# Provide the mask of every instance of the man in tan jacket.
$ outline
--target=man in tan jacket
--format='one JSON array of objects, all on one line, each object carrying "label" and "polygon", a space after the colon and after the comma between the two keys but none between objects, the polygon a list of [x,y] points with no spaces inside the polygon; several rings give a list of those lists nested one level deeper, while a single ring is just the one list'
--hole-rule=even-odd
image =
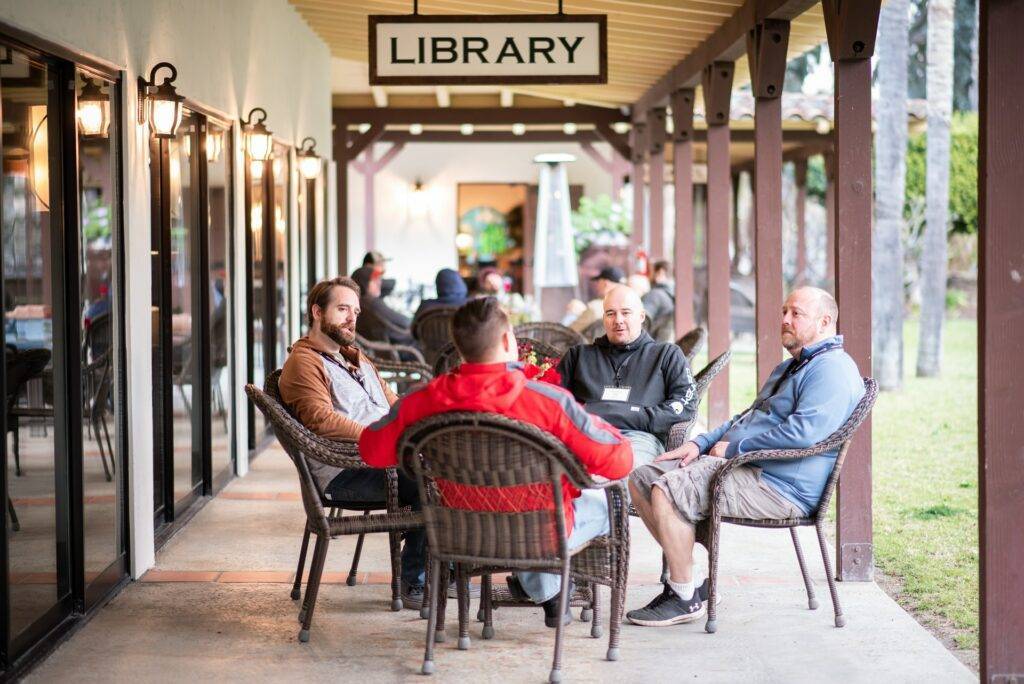
[{"label": "man in tan jacket", "polygon": [[[344,276],[317,283],[309,292],[307,299],[308,334],[295,342],[284,365],[279,385],[283,401],[296,418],[315,434],[334,440],[348,439],[358,440],[365,426],[387,415],[397,398],[369,360],[354,344],[356,322],[360,312],[360,287],[351,279]],[[309,465],[312,476],[329,501],[370,503],[385,501],[386,471],[378,469],[340,469],[310,460]],[[402,596],[404,607],[418,609],[422,606],[426,540],[423,531],[406,532],[402,558]],[[400,503],[419,508],[419,497],[415,483],[400,473],[398,482]]]}]

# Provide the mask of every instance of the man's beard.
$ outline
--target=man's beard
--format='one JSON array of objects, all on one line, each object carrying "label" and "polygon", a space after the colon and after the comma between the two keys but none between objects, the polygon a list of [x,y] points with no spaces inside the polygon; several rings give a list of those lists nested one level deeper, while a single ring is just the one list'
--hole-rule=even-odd
[{"label": "man's beard", "polygon": [[355,340],[355,332],[350,328],[345,327],[341,325],[333,325],[321,322],[321,331],[333,341],[343,347],[351,346]]}]

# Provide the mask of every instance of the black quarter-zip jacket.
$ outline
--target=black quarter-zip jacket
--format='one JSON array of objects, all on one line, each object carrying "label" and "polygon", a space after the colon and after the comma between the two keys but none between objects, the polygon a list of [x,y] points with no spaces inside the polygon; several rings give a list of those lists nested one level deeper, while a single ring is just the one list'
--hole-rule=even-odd
[{"label": "black quarter-zip jacket", "polygon": [[[605,336],[597,338],[593,344],[572,346],[561,359],[558,368],[563,384],[590,413],[600,416],[619,429],[644,431],[656,435],[664,442],[673,424],[693,418],[696,410],[696,388],[688,362],[676,344],[655,342],[645,330],[637,339],[625,345],[612,345]],[[629,387],[628,401],[612,401],[603,399],[606,387]]]}]

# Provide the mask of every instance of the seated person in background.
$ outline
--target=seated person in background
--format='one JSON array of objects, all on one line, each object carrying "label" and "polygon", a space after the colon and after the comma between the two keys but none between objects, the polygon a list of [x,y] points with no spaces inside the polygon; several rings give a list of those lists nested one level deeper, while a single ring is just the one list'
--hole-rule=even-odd
[{"label": "seated person in background", "polygon": [[488,267],[481,269],[477,277],[479,293],[485,296],[494,296],[503,302],[507,295],[505,287],[505,281],[498,269],[494,267]]},{"label": "seated person in background", "polygon": [[649,292],[651,288],[649,279],[643,274],[636,273],[627,277],[626,282],[627,286],[636,292],[641,298]]},{"label": "seated person in background", "polygon": [[396,281],[392,278],[385,278],[386,266],[386,262],[391,261],[393,258],[385,257],[380,251],[369,251],[364,256],[362,266],[370,266],[380,273],[381,281],[381,297],[388,297],[394,289]]},{"label": "seated person in background", "polygon": [[425,312],[435,308],[442,307],[461,306],[467,299],[468,289],[462,277],[454,270],[446,268],[440,270],[435,277],[435,283],[437,296],[433,299],[423,300],[419,306],[414,317],[414,321]]},{"label": "seated person in background", "polygon": [[[295,342],[283,368],[279,384],[282,400],[299,422],[316,434],[329,439],[358,439],[365,426],[387,414],[397,398],[377,372],[371,361],[354,346],[356,322],[360,314],[359,286],[349,278],[340,277],[317,283],[309,292],[307,299],[308,334]],[[319,487],[330,500],[356,502],[384,502],[386,498],[386,477],[384,471],[369,469],[339,469],[310,459],[308,463],[311,474]],[[422,605],[426,546],[425,532],[421,530],[406,532],[402,558],[402,596],[405,607],[417,609]],[[404,505],[419,506],[419,496],[416,484],[399,473],[399,501]]]},{"label": "seated person in background", "polygon": [[605,295],[603,320],[606,333],[591,344],[572,346],[561,359],[558,368],[564,386],[589,412],[600,416],[621,430],[632,444],[636,467],[650,463],[662,452],[671,427],[679,422],[692,419],[695,413],[695,387],[688,363],[681,350],[674,344],[656,343],[642,327],[645,314],[639,296],[628,286],[615,286]]},{"label": "seated person in background", "polygon": [[660,260],[653,264],[650,280],[651,287],[647,293],[642,295],[642,302],[647,315],[651,322],[651,335],[657,342],[671,342],[675,340],[674,321],[675,303],[673,283],[671,279],[670,267],[668,261]]},{"label": "seated person in background", "polygon": [[[382,281],[380,272],[371,266],[363,266],[353,272],[352,278],[362,291],[359,302],[362,312],[357,321],[357,332],[368,340],[407,345],[414,345],[410,330],[411,321],[408,317],[390,308],[382,298],[381,291]],[[392,324],[389,327],[385,322]]]},{"label": "seated person in background", "polygon": [[[395,404],[388,416],[368,427],[360,437],[360,450],[364,460],[375,468],[396,465],[396,445],[404,430],[417,421],[438,413],[458,411],[481,411],[497,413],[534,425],[562,441],[591,474],[611,479],[623,478],[630,472],[633,460],[629,444],[614,427],[584,411],[565,390],[550,384],[528,380],[517,363],[518,351],[514,330],[507,315],[494,297],[473,299],[458,310],[453,319],[453,336],[464,362],[453,372],[437,377],[424,388],[407,395]],[[566,522],[570,549],[609,531],[608,508],[605,493],[600,490],[579,491],[564,481],[563,486]],[[551,573],[521,572],[509,583],[514,592],[524,591],[535,603],[543,605],[546,625],[553,628],[558,625],[559,576]],[[484,493],[470,491],[463,493],[467,506],[494,511],[493,501]],[[572,619],[569,611],[561,618],[564,624]]]},{"label": "seated person in background", "polygon": [[590,280],[596,285],[597,297],[586,304],[585,310],[573,319],[568,315],[563,319],[563,323],[577,332],[582,332],[595,322],[601,320],[604,314],[603,301],[606,294],[614,286],[625,283],[625,273],[617,267],[606,267]]},{"label": "seated person in background", "polygon": [[[799,449],[809,447],[829,436],[847,420],[864,394],[862,379],[853,359],[843,349],[843,337],[836,335],[837,304],[830,294],[817,288],[805,287],[793,291],[784,304],[781,333],[782,343],[792,358],[778,365],[762,387],[752,407],[717,428],[661,456],[652,464],[638,469],[629,477],[632,499],[645,524],[665,551],[671,577],[661,594],[643,608],[628,612],[627,618],[637,625],[664,626],[696,620],[706,612],[707,581],[695,588],[693,573],[693,550],[696,524],[709,515],[709,483],[724,460],[752,451],[771,449]],[[733,470],[724,482],[723,516],[757,519],[784,519],[808,516],[817,507],[838,452],[834,451],[797,460],[775,461],[744,465]]]}]

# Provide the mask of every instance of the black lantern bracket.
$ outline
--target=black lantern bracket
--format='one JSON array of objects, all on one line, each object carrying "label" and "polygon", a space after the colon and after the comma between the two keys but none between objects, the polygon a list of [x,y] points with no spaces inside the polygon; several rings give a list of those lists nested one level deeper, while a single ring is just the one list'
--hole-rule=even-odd
[{"label": "black lantern bracket", "polygon": [[[172,83],[176,81],[178,73],[176,67],[169,62],[159,62],[151,68],[148,80],[140,75],[137,80],[138,87],[137,110],[137,122],[141,125],[146,124],[146,111],[145,107],[148,96],[165,88],[170,88],[173,93],[174,89]],[[171,72],[169,76],[165,77],[162,83],[158,85],[156,83],[156,74],[161,68],[166,68]]]}]

